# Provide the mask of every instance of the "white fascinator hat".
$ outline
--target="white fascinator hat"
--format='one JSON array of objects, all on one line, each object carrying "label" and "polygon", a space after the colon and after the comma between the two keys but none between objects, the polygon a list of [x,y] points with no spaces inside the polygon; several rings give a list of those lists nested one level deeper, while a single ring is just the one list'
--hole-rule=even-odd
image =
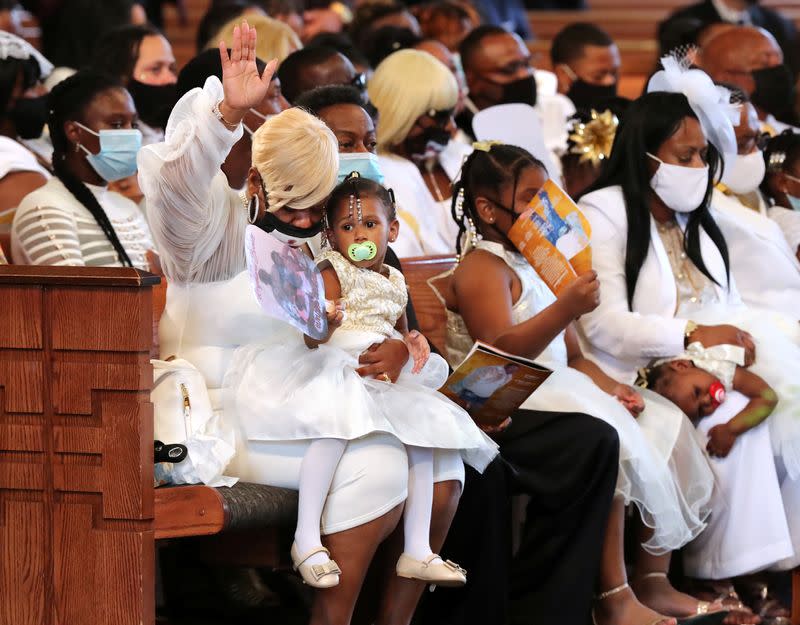
[{"label": "white fascinator hat", "polygon": [[737,149],[734,126],[738,125],[740,116],[739,105],[731,104],[731,93],[728,89],[714,84],[710,76],[700,69],[690,69],[686,60],[667,55],[661,59],[662,69],[653,75],[647,86],[647,93],[659,91],[684,94],[700,123],[706,139],[718,150],[726,162],[731,162],[736,159]]},{"label": "white fascinator hat", "polygon": [[0,60],[4,60],[10,58],[25,60],[32,58],[38,63],[40,71],[40,75],[42,79],[46,78],[54,69],[52,64],[37,50],[29,43],[23,39],[11,33],[4,31],[0,31]]}]

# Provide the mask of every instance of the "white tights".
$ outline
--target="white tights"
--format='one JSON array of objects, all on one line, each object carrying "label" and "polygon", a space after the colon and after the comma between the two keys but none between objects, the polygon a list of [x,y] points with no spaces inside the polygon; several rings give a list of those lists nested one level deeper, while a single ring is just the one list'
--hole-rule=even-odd
[{"label": "white tights", "polygon": [[[300,469],[299,486],[298,518],[295,536],[298,551],[302,556],[321,545],[320,523],[323,509],[336,468],[343,454],[348,441],[330,438],[313,440],[304,455]],[[432,554],[429,538],[433,495],[433,450],[429,448],[406,446],[408,458],[408,493],[404,515],[404,551],[414,559],[423,560]],[[328,558],[322,552],[308,559],[309,564],[323,564]]]}]

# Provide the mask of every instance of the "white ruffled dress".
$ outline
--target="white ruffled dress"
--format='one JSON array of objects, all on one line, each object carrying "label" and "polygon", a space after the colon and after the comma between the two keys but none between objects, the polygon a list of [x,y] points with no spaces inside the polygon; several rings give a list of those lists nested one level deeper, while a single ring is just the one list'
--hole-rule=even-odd
[{"label": "white ruffled dress", "polygon": [[[566,344],[562,333],[535,360],[555,371],[522,405],[521,409],[585,413],[606,421],[616,429],[620,440],[620,455],[617,493],[628,503],[636,504],[644,523],[654,529],[654,535],[643,546],[652,553],[661,554],[680,548],[698,535],[704,528],[714,484],[714,478],[692,425],[679,409],[663,398],[646,390],[642,391],[646,404],[644,411],[636,420],[616,398],[604,392],[585,374],[567,366]],[[512,311],[514,323],[519,324],[533,317],[557,299],[522,255],[507,250],[497,243],[482,241],[476,246],[503,259],[521,280],[522,292]],[[458,364],[472,346],[473,341],[462,318],[456,313],[448,311],[447,348],[451,364]]]},{"label": "white ruffled dress", "polygon": [[[372,344],[400,336],[394,327],[405,309],[408,295],[404,278],[399,271],[386,265],[388,276],[354,266],[337,252],[328,251],[317,260],[330,262],[340,281],[345,310],[344,321],[327,343],[313,350],[293,342],[241,347],[235,354],[226,378],[230,397],[249,437],[261,440],[288,440],[330,438],[353,440],[374,432],[388,432],[407,445],[431,448],[459,450],[465,463],[480,471],[498,454],[497,445],[478,428],[466,412],[437,391],[448,376],[447,363],[434,353],[418,375],[411,372],[413,362],[409,361],[396,383],[361,377],[357,372],[359,355]],[[280,414],[293,414],[293,419],[281,419]]]}]

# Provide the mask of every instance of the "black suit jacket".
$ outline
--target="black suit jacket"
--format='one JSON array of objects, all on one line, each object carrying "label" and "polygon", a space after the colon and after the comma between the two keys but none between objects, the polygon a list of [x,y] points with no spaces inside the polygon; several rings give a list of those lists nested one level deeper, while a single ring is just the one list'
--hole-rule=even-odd
[{"label": "black suit jacket", "polygon": [[[786,63],[790,66],[795,76],[800,72],[800,41],[793,22],[771,9],[753,3],[748,9],[752,24],[768,31],[774,36],[783,51]],[[679,10],[672,14],[666,21],[682,18],[692,18],[697,19],[707,24],[723,22],[721,17],[710,0],[705,0]]]}]

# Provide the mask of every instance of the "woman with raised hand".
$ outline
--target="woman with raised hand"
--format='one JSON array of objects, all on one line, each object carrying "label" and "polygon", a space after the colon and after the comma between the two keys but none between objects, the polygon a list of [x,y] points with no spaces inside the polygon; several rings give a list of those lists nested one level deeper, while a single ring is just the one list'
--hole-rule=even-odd
[{"label": "woman with raised hand", "polygon": [[[244,230],[249,221],[291,245],[300,246],[321,231],[323,206],[335,184],[338,166],[337,144],[332,132],[318,119],[295,108],[269,119],[253,136],[253,162],[244,199],[229,186],[221,167],[242,132],[241,123],[248,111],[264,99],[276,64],[273,60],[259,76],[255,57],[256,33],[245,22],[235,32],[230,56],[222,43],[223,81],[210,77],[203,88],[189,91],[173,110],[164,143],[145,147],[140,154],[140,180],[146,197],[148,214],[169,283],[166,307],[160,326],[162,355],[175,354],[192,362],[204,375],[216,414],[226,426],[238,428],[237,454],[227,472],[247,481],[297,489],[306,441],[262,441],[248,432],[223,400],[223,378],[235,349],[246,344],[302,340],[301,334],[265,317],[252,297],[244,255]],[[377,546],[398,524],[407,490],[407,457],[400,441],[385,434],[373,434],[348,444],[335,473],[321,519],[326,548],[347,574],[335,588],[315,593],[311,623],[349,623],[366,572]],[[388,340],[361,355],[361,374],[397,377],[409,354],[403,341]],[[293,415],[274,415],[278,419],[290,419]]]}]

